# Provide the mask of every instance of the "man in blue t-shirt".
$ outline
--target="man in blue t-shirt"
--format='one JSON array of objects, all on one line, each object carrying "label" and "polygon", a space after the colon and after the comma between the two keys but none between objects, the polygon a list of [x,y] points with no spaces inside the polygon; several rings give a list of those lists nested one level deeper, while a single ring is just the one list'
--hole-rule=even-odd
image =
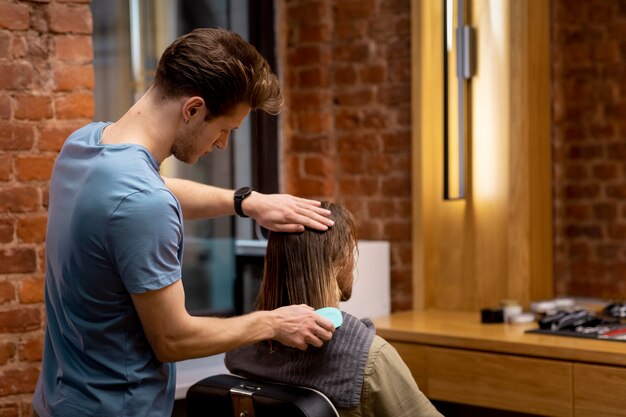
[{"label": "man in blue t-shirt", "polygon": [[170,155],[189,164],[215,149],[225,149],[230,131],[237,128],[252,109],[278,113],[283,102],[276,77],[256,50],[232,32],[216,29],[198,29],[176,40],[161,56],[153,87],[116,123],[92,123],[74,132],[65,143],[56,162],[50,184],[49,216],[46,245],[46,278],[45,299],[47,319],[42,370],[33,399],[32,416],[78,416],[170,416],[174,401],[175,361],[211,355],[270,338],[288,346],[304,349],[309,345],[320,346],[332,337],[333,324],[315,314],[310,306],[290,306],[234,318],[191,317],[185,309],[181,272],[181,257],[183,246],[183,219],[204,218],[237,214],[251,217],[266,228],[279,231],[297,231],[309,227],[325,231],[333,223],[318,202],[285,195],[264,195],[247,188],[235,192],[184,180],[161,177],[159,164]]}]

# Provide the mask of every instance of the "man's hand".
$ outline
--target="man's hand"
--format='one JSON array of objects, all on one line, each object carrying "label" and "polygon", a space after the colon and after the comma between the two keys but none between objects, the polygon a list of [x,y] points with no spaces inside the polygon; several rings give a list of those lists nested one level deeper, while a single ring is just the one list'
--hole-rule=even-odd
[{"label": "man's hand", "polygon": [[306,305],[293,305],[279,308],[273,311],[275,334],[273,339],[288,347],[294,347],[305,351],[309,345],[317,347],[321,347],[325,341],[330,340],[335,330],[333,324],[328,320],[315,313],[313,308]]},{"label": "man's hand", "polygon": [[320,202],[297,197],[286,194],[262,194],[254,191],[249,197],[244,200],[242,206],[244,213],[255,220],[262,226],[270,230],[280,232],[297,232],[304,231],[304,227],[310,228],[323,231],[335,223],[329,217],[331,212],[320,207]]}]

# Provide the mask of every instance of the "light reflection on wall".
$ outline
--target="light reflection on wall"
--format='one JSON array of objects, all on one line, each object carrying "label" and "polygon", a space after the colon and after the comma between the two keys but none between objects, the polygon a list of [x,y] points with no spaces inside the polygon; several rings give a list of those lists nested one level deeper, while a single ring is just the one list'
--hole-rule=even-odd
[{"label": "light reflection on wall", "polygon": [[473,90],[481,94],[473,94],[472,101],[473,124],[472,137],[472,154],[473,184],[472,191],[475,204],[485,203],[506,198],[509,179],[509,110],[509,82],[505,79],[509,73],[509,58],[507,49],[509,34],[508,11],[501,0],[493,0],[481,3],[486,7],[475,7],[473,18],[480,28],[478,36],[478,63],[477,74],[473,81]]}]

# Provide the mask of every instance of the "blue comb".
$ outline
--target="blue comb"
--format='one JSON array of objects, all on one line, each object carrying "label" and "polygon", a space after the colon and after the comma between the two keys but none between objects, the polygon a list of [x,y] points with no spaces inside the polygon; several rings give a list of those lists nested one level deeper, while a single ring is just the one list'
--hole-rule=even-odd
[{"label": "blue comb", "polygon": [[315,311],[316,313],[332,322],[335,328],[339,328],[343,324],[343,319],[341,311],[337,308],[331,307],[325,307]]}]

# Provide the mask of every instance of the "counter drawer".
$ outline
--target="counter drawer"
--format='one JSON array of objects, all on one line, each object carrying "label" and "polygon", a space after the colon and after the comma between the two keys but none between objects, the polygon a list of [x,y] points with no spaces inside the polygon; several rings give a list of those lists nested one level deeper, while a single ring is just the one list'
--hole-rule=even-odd
[{"label": "counter drawer", "polygon": [[626,416],[626,368],[604,366],[583,364],[574,364],[574,405],[576,417],[591,417],[604,416],[609,417],[622,416]]},{"label": "counter drawer", "polygon": [[426,349],[427,363],[427,385],[429,398],[484,407],[508,410],[548,416],[573,416],[573,371],[571,363],[508,355],[432,347]]}]

